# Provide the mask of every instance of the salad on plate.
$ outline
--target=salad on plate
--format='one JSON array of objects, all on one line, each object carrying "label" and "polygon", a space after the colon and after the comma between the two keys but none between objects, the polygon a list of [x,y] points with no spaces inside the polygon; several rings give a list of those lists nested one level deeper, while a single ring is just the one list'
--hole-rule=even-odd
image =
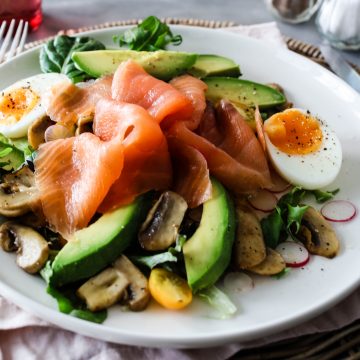
[{"label": "salad on plate", "polygon": [[[0,164],[1,170],[0,213],[4,218],[0,230],[0,245],[4,251],[15,252],[17,265],[30,274],[39,274],[47,284],[47,292],[57,300],[60,311],[83,319],[100,323],[106,319],[106,309],[117,304],[130,311],[144,311],[152,298],[166,309],[180,310],[190,305],[195,295],[216,308],[221,318],[232,316],[237,310],[227,294],[237,289],[244,291],[253,288],[252,274],[282,277],[292,268],[304,267],[312,255],[334,258],[341,244],[330,222],[351,220],[357,214],[354,205],[346,200],[331,200],[340,189],[323,190],[339,175],[342,159],[341,143],[326,122],[305,109],[293,107],[279,84],[263,84],[241,79],[240,66],[230,59],[219,55],[164,50],[168,44],[179,45],[183,39],[153,15],[136,27],[114,37],[115,44],[128,49],[108,49],[99,41],[89,37],[58,36],[42,47],[39,60],[42,73],[19,81],[2,91],[0,99]],[[311,197],[323,205],[320,211],[307,203]]]}]

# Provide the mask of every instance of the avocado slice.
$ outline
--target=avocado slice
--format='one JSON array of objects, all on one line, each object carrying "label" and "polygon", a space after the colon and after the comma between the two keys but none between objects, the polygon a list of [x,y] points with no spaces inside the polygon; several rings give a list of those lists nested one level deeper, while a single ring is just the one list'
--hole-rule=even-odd
[{"label": "avocado slice", "polygon": [[185,72],[194,65],[197,58],[197,54],[182,52],[161,50],[152,52],[128,50],[96,50],[98,51],[75,52],[72,55],[72,59],[75,63],[76,67],[94,77],[99,77],[103,75],[111,74],[115,72],[119,64],[127,60],[133,60],[143,67],[150,75],[163,80],[168,80]]},{"label": "avocado slice", "polygon": [[240,69],[238,65],[232,60],[228,58],[222,56],[207,54],[198,55],[195,63],[189,71],[190,74],[196,77],[201,78],[215,76],[222,76],[237,77],[241,75]]},{"label": "avocado slice", "polygon": [[212,198],[204,203],[202,217],[199,226],[191,238],[184,244],[183,251],[188,282],[194,292],[212,285],[218,280],[230,263],[232,248],[235,236],[235,216],[234,207],[232,202],[224,187],[216,180],[212,178]]},{"label": "avocado slice", "polygon": [[122,252],[137,238],[137,233],[151,206],[151,202],[152,196],[148,193],[137,198],[134,202],[129,205],[121,207],[114,211],[104,214],[96,221],[88,227],[75,232],[74,238],[66,244],[56,256],[51,266],[52,272],[48,278],[49,284],[55,287],[91,277],[117,259]]},{"label": "avocado slice", "polygon": [[258,105],[260,109],[264,109],[283,104],[287,101],[284,95],[278,91],[268,86],[250,81],[228,77],[211,77],[202,80],[208,85],[208,89],[206,92],[206,99],[216,102],[222,99],[226,99],[233,103],[236,107],[240,107],[242,108]]}]

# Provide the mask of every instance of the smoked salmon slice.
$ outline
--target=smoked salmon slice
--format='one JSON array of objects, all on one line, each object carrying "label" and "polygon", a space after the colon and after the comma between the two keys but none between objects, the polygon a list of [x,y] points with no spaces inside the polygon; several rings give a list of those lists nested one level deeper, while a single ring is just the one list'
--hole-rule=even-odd
[{"label": "smoked salmon slice", "polygon": [[184,198],[190,208],[195,208],[211,198],[212,194],[212,189],[209,171],[205,157],[195,148],[174,138],[169,138],[169,147],[171,155],[174,172],[172,189]]},{"label": "smoked salmon slice", "polygon": [[236,194],[248,193],[271,185],[270,173],[264,153],[254,133],[234,107],[229,102],[222,100],[218,107],[216,116],[209,108],[205,113],[201,123],[196,133],[187,128],[186,124],[182,122],[177,122],[166,132],[170,142],[173,138],[198,150],[205,158],[211,174],[218,178],[223,184]]},{"label": "smoked salmon slice", "polygon": [[92,82],[84,83],[84,85],[80,87],[68,82],[62,83],[51,89],[50,93],[44,98],[43,102],[48,115],[52,120],[60,124],[69,128],[73,126],[81,120],[90,119],[94,117],[95,106],[98,101],[103,98],[111,98],[111,90],[112,76],[107,76]]},{"label": "smoked salmon slice", "polygon": [[192,115],[193,109],[192,105],[185,95],[180,92],[171,85],[152,76],[145,72],[143,68],[132,60],[129,60],[120,64],[114,75],[112,86],[112,95],[113,99],[119,102],[125,102],[139,105],[148,111],[151,116],[159,123],[165,118],[170,116],[174,119],[187,119]]},{"label": "smoked salmon slice", "polygon": [[100,100],[96,107],[94,123],[94,133],[105,141],[113,141],[114,136],[119,136],[122,142],[124,149],[124,167],[120,176],[111,187],[106,197],[99,208],[99,212],[105,212],[121,205],[131,203],[137,195],[141,194],[154,189],[158,190],[170,188],[172,177],[172,168],[166,139],[157,122],[150,116],[146,110],[136,105],[116,102],[112,100]]},{"label": "smoked salmon slice", "polygon": [[171,85],[185,95],[185,97],[189,99],[192,105],[193,109],[191,116],[187,120],[180,119],[186,121],[186,125],[188,129],[193,130],[198,127],[203,115],[206,105],[205,92],[207,89],[207,85],[202,81],[196,78],[189,75],[182,75],[171,80],[170,83]]},{"label": "smoked salmon slice", "polygon": [[53,230],[62,234],[66,239],[70,239],[70,235],[77,230],[87,226],[112,185],[120,176],[123,166],[123,144],[116,138],[112,141],[104,142],[91,133],[84,133],[76,137],[61,139],[42,144],[39,148],[35,163],[35,179],[39,192],[44,214],[49,224]]}]

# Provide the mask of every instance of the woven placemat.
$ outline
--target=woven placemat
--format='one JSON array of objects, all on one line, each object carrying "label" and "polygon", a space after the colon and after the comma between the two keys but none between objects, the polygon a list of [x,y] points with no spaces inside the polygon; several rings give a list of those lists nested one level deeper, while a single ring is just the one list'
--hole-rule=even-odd
[{"label": "woven placemat", "polygon": [[[331,69],[323,57],[319,48],[313,45],[303,42],[299,40],[284,36],[284,39],[289,49],[310,59],[326,67],[331,70]],[[176,24],[212,28],[221,28],[235,26],[238,24],[230,21],[219,21],[196,19],[178,18],[180,19],[170,18],[163,18],[161,20],[169,24]],[[114,27],[118,26],[135,25],[142,21],[139,19],[131,19],[129,20],[125,20],[105,23],[97,25],[75,29],[70,29],[59,32],[59,34],[64,34],[71,35],[80,32],[102,29]],[[53,37],[49,37],[38,41],[31,42],[25,45],[25,49],[29,49],[42,44]],[[360,74],[360,67],[353,64],[351,64],[356,71]]]},{"label": "woven placemat", "polygon": [[[309,335],[304,336],[289,340],[282,341],[254,349],[242,350],[232,357],[233,360],[319,360],[344,359],[351,360],[360,359],[360,319],[352,324],[340,329],[326,333]],[[289,37],[283,37],[289,49],[310,59],[330,69],[320,51],[317,47]],[[177,24],[210,28],[220,28],[236,26],[236,23],[228,21],[214,21],[194,19],[185,19],[163,18],[162,20],[169,24]],[[76,29],[71,29],[59,32],[59,34],[73,35],[79,32],[108,28],[117,26],[134,25],[138,24],[142,20],[138,19],[110,22],[98,25]],[[52,37],[29,43],[24,48],[29,49],[42,44],[52,38]],[[360,75],[360,68],[351,64],[359,73]]]}]

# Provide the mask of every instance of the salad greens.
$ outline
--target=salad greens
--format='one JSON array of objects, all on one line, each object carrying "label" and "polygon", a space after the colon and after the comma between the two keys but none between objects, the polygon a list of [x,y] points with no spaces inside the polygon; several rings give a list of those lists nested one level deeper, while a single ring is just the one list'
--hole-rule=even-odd
[{"label": "salad greens", "polygon": [[35,157],[34,151],[29,145],[26,137],[17,139],[10,140],[10,139],[1,134],[0,135],[0,168],[8,171],[15,170],[19,168],[31,158],[32,160],[34,155]]},{"label": "salad greens", "polygon": [[186,240],[186,236],[178,235],[175,247],[171,247],[165,252],[159,253],[154,255],[142,256],[131,256],[130,258],[134,263],[148,267],[149,269],[153,269],[156,265],[165,264],[171,262],[177,262],[182,253],[182,248]]},{"label": "salad greens", "polygon": [[47,289],[47,293],[53,297],[57,302],[59,311],[66,314],[88,321],[97,323],[101,323],[105,321],[107,317],[107,311],[103,310],[95,313],[87,309],[85,305],[79,302],[79,299],[75,295],[75,290],[71,289],[65,293],[48,285]]},{"label": "salad greens", "polygon": [[53,286],[49,285],[49,279],[52,273],[51,261],[47,261],[46,265],[39,273],[48,285],[46,290],[48,294],[52,296],[57,302],[59,311],[66,314],[85,320],[92,322],[99,323],[104,322],[107,317],[107,311],[105,310],[96,313],[91,311],[87,309],[85,304],[76,296],[76,287],[69,287],[66,289],[55,289]]},{"label": "salad greens", "polygon": [[124,32],[124,34],[113,37],[113,41],[121,47],[125,45],[129,47],[130,50],[145,51],[153,51],[165,49],[168,44],[176,45],[180,45],[182,41],[182,37],[179,35],[173,35],[168,25],[162,22],[155,16],[150,16],[135,27]]},{"label": "salad greens", "polygon": [[217,287],[213,285],[213,286],[200,290],[197,294],[202,300],[206,302],[217,310],[221,319],[225,319],[229,318],[235,314],[237,310],[236,306],[233,303],[228,296]]},{"label": "salad greens", "polygon": [[310,190],[306,190],[296,185],[291,191],[280,198],[274,210],[265,218],[261,222],[262,229],[266,245],[272,248],[274,248],[289,235],[294,239],[300,228],[302,218],[309,206],[301,204],[302,201],[306,195],[313,195],[317,202],[321,203],[333,198],[334,195],[338,193],[339,189],[332,191]]},{"label": "salad greens", "polygon": [[62,73],[68,76],[73,83],[81,82],[91,78],[87,73],[77,68],[71,57],[73,52],[78,51],[86,51],[101,50],[105,49],[105,45],[98,41],[90,37],[71,37],[64,35],[60,35],[49,41],[41,48],[40,55],[40,65],[42,72],[47,73],[55,72],[56,73]]}]

